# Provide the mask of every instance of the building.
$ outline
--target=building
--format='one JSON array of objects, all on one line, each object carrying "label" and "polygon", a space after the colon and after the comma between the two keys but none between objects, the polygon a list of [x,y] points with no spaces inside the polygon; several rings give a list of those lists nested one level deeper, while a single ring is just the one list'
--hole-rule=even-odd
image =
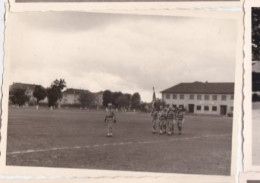
[{"label": "building", "polygon": [[[80,105],[79,97],[81,92],[86,92],[86,91],[90,92],[88,90],[78,89],[69,88],[63,92],[63,96],[60,103],[62,105]],[[95,97],[95,99],[94,103],[97,107],[101,107],[103,104],[103,92],[101,91],[102,92],[93,93]]]},{"label": "building", "polygon": [[36,100],[34,96],[33,95],[34,90],[36,85],[34,84],[18,83],[13,83],[11,86],[10,84],[9,91],[11,91],[15,89],[23,89],[25,90],[25,94],[29,97],[29,102],[27,103],[30,103],[35,104],[36,102]]},{"label": "building", "polygon": [[[79,98],[81,92],[88,91],[88,90],[69,88],[63,92],[63,96],[59,104],[62,105],[80,105]],[[25,105],[32,104],[36,104],[36,99],[33,95],[34,90],[36,85],[35,84],[17,83],[12,83],[14,84],[10,85],[10,91],[17,88],[26,90],[25,91],[25,93],[29,98],[29,102]],[[98,108],[102,106],[103,104],[103,93],[101,90],[100,92],[92,93],[95,97],[94,105],[98,107]],[[41,100],[40,103],[43,104],[47,104],[48,102],[48,100],[46,96],[45,99]]]},{"label": "building", "polygon": [[162,100],[167,104],[178,106],[182,106],[187,110],[185,111],[189,113],[202,114],[215,114],[226,115],[233,112],[234,94],[234,83],[222,83],[196,82],[191,83],[181,83],[165,90],[161,91],[162,95]]}]

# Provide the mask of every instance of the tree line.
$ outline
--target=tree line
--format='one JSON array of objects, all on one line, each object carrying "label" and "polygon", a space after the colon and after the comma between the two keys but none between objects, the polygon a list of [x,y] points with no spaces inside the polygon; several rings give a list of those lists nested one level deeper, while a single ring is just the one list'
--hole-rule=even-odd
[{"label": "tree line", "polygon": [[[58,105],[61,101],[63,97],[63,91],[67,86],[65,79],[57,79],[52,82],[50,86],[45,89],[45,88],[40,85],[35,85],[33,92],[33,97],[36,99],[35,103],[37,110],[39,107],[39,103],[47,97],[48,106],[52,109]],[[139,93],[135,93],[132,95],[127,93],[117,92],[113,92],[109,90],[105,90],[103,93],[103,106],[106,107],[108,103],[112,103],[115,108],[127,110],[140,109],[141,111],[144,107],[144,105],[141,105],[141,97]],[[12,103],[21,107],[31,100],[26,93],[26,89],[20,88],[12,88],[9,93],[9,98]],[[94,108],[97,104],[97,99],[94,93],[86,90],[83,90],[78,93],[78,100],[81,108]]]},{"label": "tree line", "polygon": [[107,103],[112,103],[112,104],[115,108],[119,108],[128,110],[135,109],[139,109],[141,104],[141,97],[139,93],[137,93],[137,92],[132,95],[127,93],[117,92],[113,92],[109,90],[105,90],[103,94],[103,106],[107,106],[109,104]]}]

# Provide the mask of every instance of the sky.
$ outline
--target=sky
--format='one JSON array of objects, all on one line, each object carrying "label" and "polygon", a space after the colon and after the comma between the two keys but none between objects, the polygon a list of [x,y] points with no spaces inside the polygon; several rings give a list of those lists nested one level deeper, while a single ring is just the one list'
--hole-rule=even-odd
[{"label": "sky", "polygon": [[108,90],[128,93],[140,92],[142,101],[150,102],[152,98],[152,89],[154,85],[157,97],[161,97],[160,92],[181,82],[207,81],[212,82],[234,82],[235,76],[237,26],[235,20],[229,20],[210,18],[170,17],[162,16],[128,15],[74,12],[26,12],[9,14],[7,24],[7,35],[6,40],[8,44],[5,51],[10,69],[10,83],[19,82],[42,85],[48,87],[52,81],[58,78],[65,78],[68,88],[76,88],[87,89],[94,92]]}]

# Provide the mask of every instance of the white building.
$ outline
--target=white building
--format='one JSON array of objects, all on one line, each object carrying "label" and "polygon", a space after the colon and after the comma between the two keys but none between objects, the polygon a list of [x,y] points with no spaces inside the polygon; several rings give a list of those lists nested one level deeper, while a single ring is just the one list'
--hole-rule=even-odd
[{"label": "white building", "polygon": [[[63,92],[63,96],[60,103],[62,105],[80,105],[79,97],[81,92],[87,91],[89,90],[77,89],[70,88],[68,89]],[[94,103],[97,107],[101,107],[103,104],[103,92],[101,91],[102,92],[93,93],[95,97],[95,99]]]},{"label": "white building", "polygon": [[234,94],[234,83],[215,83],[203,82],[194,82],[192,83],[181,83],[165,90],[161,91],[162,95],[162,100],[167,104],[178,106],[184,106],[184,107],[188,113],[203,114],[215,114],[226,115],[233,112]]}]

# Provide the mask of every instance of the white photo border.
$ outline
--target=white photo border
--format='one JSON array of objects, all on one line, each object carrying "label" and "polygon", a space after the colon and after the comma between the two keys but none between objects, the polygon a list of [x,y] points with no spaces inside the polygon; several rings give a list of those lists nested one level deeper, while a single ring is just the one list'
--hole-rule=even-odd
[{"label": "white photo border", "polygon": [[[3,89],[2,108],[2,125],[1,156],[0,164],[1,168],[1,173],[5,175],[25,175],[48,176],[67,176],[86,177],[93,179],[106,180],[106,182],[118,180],[141,182],[145,179],[156,182],[161,182],[165,180],[168,182],[175,182],[177,181],[181,183],[192,182],[196,181],[202,183],[210,181],[216,183],[235,182],[238,174],[238,157],[239,151],[238,147],[240,142],[241,135],[242,113],[242,85],[243,77],[242,79],[243,67],[242,68],[243,60],[243,15],[242,11],[230,12],[212,12],[184,10],[168,11],[162,10],[158,10],[156,15],[173,16],[207,17],[213,18],[230,19],[237,21],[238,30],[237,39],[237,43],[235,83],[234,117],[233,118],[232,146],[231,175],[229,176],[201,175],[161,173],[142,172],[122,171],[98,170],[79,169],[59,168],[48,168],[32,167],[10,166],[6,166],[6,156],[7,134],[8,108],[8,99],[9,87],[7,83],[10,74],[8,62],[9,58],[5,54],[4,63]],[[147,12],[140,11],[139,13],[132,13],[135,14],[147,14]],[[5,44],[5,48],[10,43],[6,39]],[[149,10],[148,14],[154,12]],[[113,13],[121,13],[120,11]],[[8,20],[8,13],[7,15],[7,22]]]}]

